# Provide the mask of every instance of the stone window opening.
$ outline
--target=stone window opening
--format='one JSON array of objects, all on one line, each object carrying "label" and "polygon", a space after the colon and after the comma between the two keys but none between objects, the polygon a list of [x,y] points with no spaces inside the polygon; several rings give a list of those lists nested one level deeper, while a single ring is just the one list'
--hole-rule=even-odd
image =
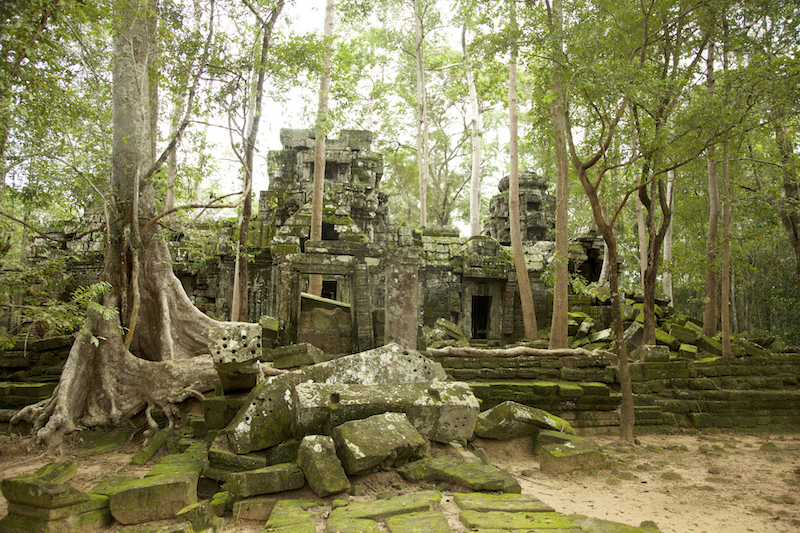
[{"label": "stone window opening", "polygon": [[322,291],[321,296],[328,299],[333,300],[338,300],[338,284],[337,280],[322,280]]}]

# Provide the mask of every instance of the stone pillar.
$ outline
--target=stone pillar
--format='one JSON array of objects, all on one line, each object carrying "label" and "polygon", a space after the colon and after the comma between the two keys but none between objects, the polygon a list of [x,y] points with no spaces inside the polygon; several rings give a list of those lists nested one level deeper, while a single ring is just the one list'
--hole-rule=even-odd
[{"label": "stone pillar", "polygon": [[353,288],[354,292],[352,300],[354,315],[354,325],[356,329],[356,338],[358,345],[355,351],[364,351],[374,348],[374,334],[372,322],[371,295],[369,280],[369,273],[368,266],[363,263],[358,263],[355,268]]},{"label": "stone pillar", "polygon": [[417,251],[412,249],[404,249],[388,253],[385,260],[386,270],[385,327],[385,333],[384,337],[386,343],[394,342],[407,349],[417,349],[418,288],[419,256]]}]

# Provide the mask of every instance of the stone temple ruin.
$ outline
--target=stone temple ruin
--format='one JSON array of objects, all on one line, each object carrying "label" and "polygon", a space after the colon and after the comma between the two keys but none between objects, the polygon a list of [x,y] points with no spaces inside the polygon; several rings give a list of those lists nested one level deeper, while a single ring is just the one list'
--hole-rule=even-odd
[{"label": "stone temple ruin", "polygon": [[[153,410],[160,427],[130,462],[145,465],[164,447],[169,452],[142,477],[109,477],[84,491],[67,484],[78,468],[70,461],[58,461],[28,474],[2,479],[1,488],[9,513],[0,519],[0,531],[95,531],[114,524],[135,525],[164,519],[176,522],[158,531],[222,531],[222,516],[261,521],[267,531],[315,531],[323,519],[326,531],[451,531],[439,507],[443,488],[453,492],[460,522],[467,530],[497,530],[500,513],[506,530],[606,531],[619,525],[578,515],[562,516],[533,496],[523,495],[516,477],[494,466],[470,438],[531,439],[541,471],[549,475],[604,467],[607,456],[587,435],[619,426],[620,382],[616,356],[610,352],[607,297],[571,296],[569,334],[573,349],[552,352],[518,340],[522,330],[514,269],[508,246],[508,179],[502,180],[482,236],[472,238],[399,226],[388,217],[386,197],[381,193],[382,159],[370,150],[371,133],[347,130],[327,145],[323,240],[309,241],[314,139],[305,130],[282,130],[283,150],[270,152],[270,188],[259,196],[259,219],[251,225],[249,324],[223,324],[210,330],[208,348],[219,378],[214,392],[192,406],[183,429],[168,427],[166,413]],[[635,399],[636,426],[667,433],[686,428],[796,428],[800,415],[800,358],[795,354],[771,353],[756,343],[736,341],[734,358],[722,358],[718,339],[704,336],[696,321],[657,309],[657,346],[642,345],[642,303],[625,294],[626,343],[634,361],[629,366]],[[234,260],[224,239],[210,226],[174,234],[171,242],[175,271],[199,308],[220,318],[228,318]],[[7,423],[18,409],[52,394],[74,337],[31,339],[0,354],[0,423]],[[548,323],[550,304],[542,276],[552,255],[553,201],[542,178],[529,171],[521,176],[522,227],[526,240],[526,259],[542,323]],[[344,493],[361,497],[365,492],[360,476],[391,469],[413,488],[376,501],[323,500]],[[572,243],[569,268],[594,282],[602,263],[602,243],[591,234]],[[83,259],[70,265],[79,284],[95,280],[103,241],[88,237],[64,245]],[[147,423],[131,419],[129,426],[100,436],[86,431],[82,436],[106,452],[122,446]],[[323,276],[322,298],[304,292],[311,274]],[[295,499],[296,491],[306,486],[317,500]],[[217,253],[196,256],[201,243],[211,243]],[[32,257],[54,252],[35,241]],[[61,235],[77,233],[75,225],[63,225]],[[652,528],[625,526],[625,530],[654,533]]]},{"label": "stone temple ruin", "polygon": [[[251,241],[255,258],[249,281],[249,320],[256,322],[264,315],[277,317],[280,344],[308,341],[331,353],[351,353],[395,341],[415,347],[418,327],[434,325],[441,317],[459,325],[468,339],[507,341],[521,336],[522,329],[514,268],[509,249],[508,180],[500,182],[500,192],[491,202],[491,217],[482,237],[464,238],[447,231],[415,230],[391,222],[386,196],[379,189],[384,167],[380,154],[370,151],[372,134],[365,131],[342,131],[339,138],[326,141],[325,201],[322,242],[309,242],[310,206],[313,177],[313,137],[307,130],[281,130],[282,150],[270,152],[270,187],[259,196],[259,218],[253,225]],[[521,176],[522,220],[529,274],[533,282],[540,323],[548,323],[551,304],[541,276],[551,258],[554,198],[546,192],[547,182],[530,171]],[[221,318],[227,317],[232,279],[232,257],[221,252],[217,264],[207,264],[194,271],[181,271],[180,260],[175,268],[200,307]],[[591,236],[575,241],[570,256],[570,268],[596,281],[602,264],[602,240]],[[304,294],[309,273],[323,275],[323,300]],[[180,242],[175,244],[175,257],[182,257]],[[212,296],[208,294],[210,285],[219,287]]]}]

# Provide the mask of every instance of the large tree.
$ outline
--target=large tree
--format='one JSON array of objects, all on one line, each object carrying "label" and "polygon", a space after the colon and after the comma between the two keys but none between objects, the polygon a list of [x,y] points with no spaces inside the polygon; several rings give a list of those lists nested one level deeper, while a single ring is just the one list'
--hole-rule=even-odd
[{"label": "large tree", "polygon": [[[102,298],[102,305],[93,305],[75,340],[58,385],[51,398],[22,410],[11,422],[30,421],[40,441],[57,445],[62,435],[83,426],[118,426],[145,407],[151,429],[156,427],[148,412],[155,407],[162,408],[172,423],[176,404],[190,397],[202,398],[201,392],[210,388],[217,375],[207,354],[208,329],[220,324],[199,311],[190,301],[172,270],[170,254],[156,222],[162,215],[155,200],[154,175],[177,145],[181,133],[188,123],[186,118],[159,158],[155,157],[155,128],[157,108],[158,43],[157,6],[154,0],[125,0],[115,4],[113,14],[113,126],[112,171],[108,185],[114,199],[107,206],[109,233],[102,278],[108,288]],[[211,20],[209,16],[207,39],[202,57],[195,68],[195,88],[207,58],[211,37]],[[194,94],[191,90],[186,108],[191,110]]]}]

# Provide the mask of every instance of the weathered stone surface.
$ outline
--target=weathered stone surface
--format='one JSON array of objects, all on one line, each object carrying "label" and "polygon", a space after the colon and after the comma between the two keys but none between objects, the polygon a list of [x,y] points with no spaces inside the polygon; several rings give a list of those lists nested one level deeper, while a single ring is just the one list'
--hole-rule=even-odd
[{"label": "weathered stone surface", "polygon": [[397,470],[404,478],[415,482],[420,481],[443,482],[451,483],[477,491],[498,491],[510,493],[521,493],[521,487],[515,478],[509,473],[490,465],[476,464],[461,462],[452,457],[444,456],[435,458],[424,459],[401,467]]},{"label": "weathered stone surface", "polygon": [[713,355],[722,356],[722,347],[721,343],[717,339],[706,336],[700,336],[696,343],[697,347],[701,350],[712,354]]},{"label": "weathered stone surface", "polygon": [[293,397],[295,406],[293,430],[297,439],[307,434],[330,434],[333,428],[347,421],[361,419],[386,412],[401,412],[406,414],[410,423],[421,433],[431,440],[444,443],[471,438],[479,410],[479,405],[468,385],[458,382],[442,382],[438,381],[407,384],[389,384],[371,385],[307,383],[296,385]]},{"label": "weathered stone surface", "polygon": [[315,346],[307,342],[302,342],[293,345],[283,346],[270,350],[270,354],[274,367],[280,369],[285,369],[296,368],[323,362],[326,360],[323,351]]},{"label": "weathered stone surface", "polygon": [[232,509],[234,498],[229,491],[221,491],[214,494],[210,502],[210,506],[215,514],[220,517],[224,516],[226,512]]},{"label": "weathered stone surface", "polygon": [[241,454],[270,447],[286,440],[292,436],[291,426],[294,406],[292,399],[292,390],[297,384],[309,382],[374,384],[379,383],[410,383],[422,381],[447,380],[446,374],[440,365],[414,351],[406,350],[395,344],[391,344],[376,349],[322,363],[274,377],[253,389],[242,407],[228,427],[227,436],[231,451]]},{"label": "weathered stone surface", "polygon": [[661,329],[655,329],[655,336],[657,344],[667,346],[671,349],[677,351],[681,343],[681,341],[676,338],[665,331]]},{"label": "weathered stone surface", "polygon": [[49,509],[75,505],[89,500],[89,494],[64,484],[43,482],[34,475],[28,475],[4,479],[0,485],[4,497],[9,502]]},{"label": "weathered stone surface", "polygon": [[436,491],[424,491],[397,496],[392,498],[361,502],[355,501],[349,501],[346,505],[338,507],[332,510],[329,517],[329,523],[347,520],[367,519],[372,520],[384,520],[389,517],[407,513],[430,511],[437,508],[441,499],[441,494]]},{"label": "weathered stone surface", "polygon": [[149,472],[145,474],[145,477],[167,475],[177,473],[191,473],[198,479],[202,473],[207,463],[207,454],[204,442],[199,442],[192,445],[182,453],[176,454],[170,454],[161,459]]},{"label": "weathered stone surface", "polygon": [[263,453],[259,454],[234,454],[228,449],[227,440],[224,436],[218,436],[214,441],[208,451],[208,457],[209,469],[213,469],[216,472],[225,472],[224,479],[212,478],[222,481],[227,480],[227,474],[237,472],[260,469],[268,466],[266,459]]},{"label": "weathered stone surface", "polygon": [[420,532],[433,533],[450,533],[451,531],[446,518],[441,512],[429,512],[405,514],[387,518],[386,523],[388,529],[390,533],[416,533]]},{"label": "weathered stone surface", "polygon": [[189,505],[197,502],[197,474],[184,472],[171,475],[158,475],[121,483],[113,489],[109,487],[107,491],[110,498],[110,505],[111,513],[117,521],[123,524],[138,524],[151,521],[174,518],[180,510]]},{"label": "weathered stone surface", "polygon": [[589,439],[584,439],[577,441],[544,445],[540,449],[540,470],[545,474],[555,475],[579,469],[589,470],[605,466],[606,456],[595,442]]},{"label": "weathered stone surface", "polygon": [[681,357],[692,359],[696,359],[698,354],[698,350],[697,346],[690,344],[681,344],[679,348],[679,353]]},{"label": "weathered stone surface", "polygon": [[495,531],[499,530],[542,531],[557,531],[561,533],[578,533],[584,531],[575,523],[555,512],[538,512],[534,513],[493,511],[487,512],[468,511],[460,511],[459,518],[462,524],[468,529],[489,530]]},{"label": "weathered stone surface", "polygon": [[548,444],[553,444],[571,442],[579,440],[582,440],[582,437],[552,430],[542,430],[534,437],[533,444],[533,453],[539,453],[541,446]]},{"label": "weathered stone surface", "polygon": [[628,354],[632,354],[634,350],[643,344],[643,339],[644,327],[641,322],[634,321],[626,330],[623,335],[623,339],[626,345],[627,351]]},{"label": "weathered stone surface", "polygon": [[518,512],[553,512],[554,510],[536,497],[530,495],[514,494],[494,494],[472,493],[458,493],[453,495],[456,503],[461,510],[469,510],[481,512],[495,511]]},{"label": "weathered stone surface", "polygon": [[89,493],[88,499],[68,506],[53,508],[45,508],[12,502],[8,502],[8,512],[19,515],[39,518],[50,521],[69,517],[107,508],[109,507],[109,497],[102,495]]},{"label": "weathered stone surface", "polygon": [[4,533],[53,533],[90,532],[104,530],[114,522],[109,509],[106,507],[101,509],[75,514],[71,514],[62,518],[52,519],[28,516],[10,512],[0,520],[0,530]]},{"label": "weathered stone surface", "polygon": [[479,414],[477,420],[475,428],[475,434],[481,437],[505,440],[536,434],[540,429],[550,429],[571,434],[575,434],[574,430],[568,422],[545,411],[507,400],[493,408]]},{"label": "weathered stone surface", "polygon": [[220,430],[226,427],[234,418],[245,402],[240,398],[233,398],[221,396],[217,397],[208,398],[203,401],[203,407],[204,419],[209,430]]},{"label": "weathered stone surface", "polygon": [[690,344],[694,344],[696,341],[698,336],[693,330],[687,327],[677,324],[672,324],[669,329],[669,333],[681,343]]},{"label": "weathered stone surface", "polygon": [[261,338],[262,328],[261,324],[233,323],[210,328],[208,345],[210,353],[215,364],[240,363],[262,357],[262,342]]},{"label": "weathered stone surface", "polygon": [[277,498],[256,498],[239,501],[234,503],[232,511],[235,520],[255,520],[265,522],[269,517],[274,507],[277,502]]},{"label": "weathered stone surface", "polygon": [[305,480],[303,473],[296,463],[286,463],[251,471],[235,473],[228,476],[228,490],[238,499],[258,495],[275,493],[298,489],[304,486]]},{"label": "weathered stone surface", "polygon": [[650,526],[640,527],[589,517],[582,515],[573,514],[565,517],[582,527],[584,531],[590,531],[594,533],[661,533],[657,527]]},{"label": "weathered stone surface", "polygon": [[224,522],[222,518],[216,516],[208,500],[192,504],[180,510],[177,515],[178,522],[188,522],[196,532],[215,533],[222,530]]},{"label": "weathered stone surface", "polygon": [[323,498],[350,489],[350,483],[339,459],[336,454],[335,446],[331,437],[320,435],[308,435],[301,442],[298,454],[298,465],[302,471],[310,487],[314,493]]},{"label": "weathered stone surface", "polygon": [[314,502],[305,500],[283,500],[276,503],[269,518],[265,526],[265,531],[273,531],[290,533],[316,533],[316,529],[314,523],[315,518],[322,512],[318,502]]},{"label": "weathered stone surface", "polygon": [[345,472],[350,475],[360,475],[377,469],[398,467],[408,462],[422,458],[427,454],[429,445],[409,422],[405,414],[399,413],[386,413],[379,415],[375,415],[362,420],[352,420],[333,429],[332,436],[338,454],[341,459]]},{"label": "weathered stone surface", "polygon": [[[337,302],[341,307],[330,309],[316,306],[306,310],[307,299],[313,297],[304,293],[302,309],[297,328],[297,341],[312,344],[328,354],[344,354],[352,352],[352,322],[350,305]],[[302,359],[291,361],[290,366],[285,366],[288,362],[275,358],[276,368],[291,368],[321,362],[325,360]],[[332,303],[336,300],[327,300]]]},{"label": "weathered stone surface", "polygon": [[116,530],[116,533],[197,533],[191,525],[190,523],[186,522],[163,525],[155,525],[145,524],[124,526]]},{"label": "weathered stone surface", "polygon": [[670,354],[669,346],[659,345],[642,345],[630,354],[632,358],[645,362],[668,362]]}]

